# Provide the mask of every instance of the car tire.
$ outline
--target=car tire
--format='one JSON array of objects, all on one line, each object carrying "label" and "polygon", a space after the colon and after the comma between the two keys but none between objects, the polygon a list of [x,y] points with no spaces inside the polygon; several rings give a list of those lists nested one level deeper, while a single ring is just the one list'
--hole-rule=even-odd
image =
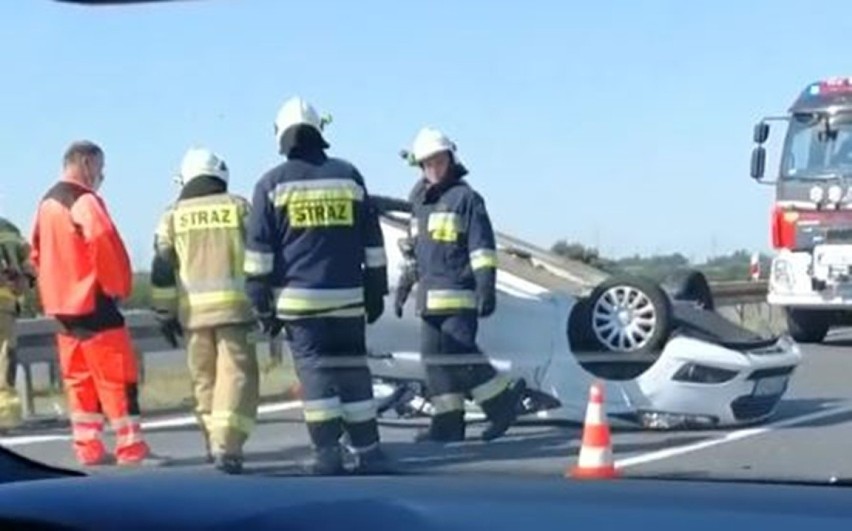
[{"label": "car tire", "polygon": [[639,277],[618,275],[609,278],[595,287],[588,299],[583,311],[589,335],[601,351],[620,352],[627,354],[647,354],[661,351],[669,337],[672,327],[672,308],[670,299],[660,287],[652,281]]},{"label": "car tire", "polygon": [[585,297],[581,297],[576,300],[569,314],[568,327],[568,335],[569,345],[573,353],[588,352],[597,352],[602,350],[592,331],[590,324],[590,312],[589,299]]},{"label": "car tire", "polygon": [[715,310],[715,304],[709,283],[705,275],[701,272],[696,270],[687,269],[677,271],[667,277],[662,283],[662,287],[674,301],[687,301],[696,303],[700,308],[711,311]]},{"label": "car tire", "polygon": [[802,343],[819,343],[823,341],[831,325],[829,314],[825,312],[817,310],[805,310],[786,307],[785,310],[787,326],[790,336],[796,341]]}]

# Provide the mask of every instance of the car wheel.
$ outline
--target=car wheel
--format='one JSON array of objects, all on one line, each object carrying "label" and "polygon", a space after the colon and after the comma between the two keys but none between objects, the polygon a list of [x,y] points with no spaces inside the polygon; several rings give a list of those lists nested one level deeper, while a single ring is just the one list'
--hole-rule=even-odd
[{"label": "car wheel", "polygon": [[715,308],[712,291],[705,275],[699,271],[686,269],[677,271],[667,277],[662,283],[662,287],[675,301],[688,301],[693,302],[701,308],[713,311]]},{"label": "car wheel", "polygon": [[806,310],[790,308],[785,308],[788,331],[791,337],[796,341],[802,343],[818,343],[823,341],[831,325],[830,314],[817,310]]},{"label": "car wheel", "polygon": [[593,333],[590,324],[590,313],[589,298],[582,297],[577,299],[569,314],[568,327],[568,341],[572,352],[593,352],[602,350]]},{"label": "car wheel", "polygon": [[617,276],[608,279],[600,284],[592,291],[587,303],[587,325],[597,345],[604,351],[627,353],[649,353],[661,350],[668,338],[672,327],[671,302],[661,288],[652,281],[639,277]]}]

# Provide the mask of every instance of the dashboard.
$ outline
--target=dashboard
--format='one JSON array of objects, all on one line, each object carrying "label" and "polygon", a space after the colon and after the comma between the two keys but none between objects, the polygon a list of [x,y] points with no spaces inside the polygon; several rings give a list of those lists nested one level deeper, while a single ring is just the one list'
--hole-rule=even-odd
[{"label": "dashboard", "polygon": [[165,469],[149,472],[46,478],[10,482],[0,485],[0,529],[146,529],[266,529],[322,531],[343,529],[446,530],[512,529],[517,531],[581,529],[585,531],[620,528],[665,530],[670,529],[754,530],[793,526],[809,529],[848,529],[852,519],[852,490],[846,487],[763,484],[672,480],[622,479],[603,481],[579,481],[560,478],[450,475],[323,478],[292,476],[228,476],[205,470],[192,472]]}]

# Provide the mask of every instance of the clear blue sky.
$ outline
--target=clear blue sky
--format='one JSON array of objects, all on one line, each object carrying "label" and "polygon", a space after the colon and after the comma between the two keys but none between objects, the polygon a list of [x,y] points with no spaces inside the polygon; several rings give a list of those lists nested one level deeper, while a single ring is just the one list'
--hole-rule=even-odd
[{"label": "clear blue sky", "polygon": [[333,153],[359,165],[374,194],[405,195],[417,175],[396,156],[423,124],[442,127],[454,137],[471,172],[470,181],[483,193],[498,229],[546,246],[561,237],[598,245],[608,254],[680,251],[697,258],[738,248],[766,249],[772,188],[755,184],[747,177],[752,125],[761,115],[783,112],[806,83],[825,76],[852,74],[852,4],[841,1],[753,1],[738,3],[655,1],[541,2],[475,1],[358,1],[213,0],[118,8],[84,8],[39,0],[0,2],[2,94],[2,212],[29,230],[36,202],[58,174],[61,153],[69,141],[85,136],[102,144],[107,152],[107,181],[102,191],[139,267],[147,267],[156,219],[176,191],[171,179],[187,146],[204,144],[226,156],[232,170],[232,189],[247,195],[262,172],[277,161],[272,124],[277,108],[289,96],[299,94],[335,117],[328,134]]}]

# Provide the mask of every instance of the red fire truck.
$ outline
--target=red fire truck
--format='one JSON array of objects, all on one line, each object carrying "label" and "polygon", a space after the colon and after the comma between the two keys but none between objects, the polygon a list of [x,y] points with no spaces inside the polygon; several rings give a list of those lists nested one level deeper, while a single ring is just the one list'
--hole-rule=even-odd
[{"label": "red fire truck", "polygon": [[[751,176],[758,181],[775,185],[775,200],[772,211],[771,236],[776,255],[773,259],[769,276],[768,303],[784,307],[790,333],[798,342],[822,342],[831,326],[852,323],[852,78],[832,78],[808,84],[784,116],[763,118],[754,128],[754,147],[751,160]],[[776,180],[764,180],[766,161],[765,143],[768,139],[771,121],[785,121],[787,126]]]}]

